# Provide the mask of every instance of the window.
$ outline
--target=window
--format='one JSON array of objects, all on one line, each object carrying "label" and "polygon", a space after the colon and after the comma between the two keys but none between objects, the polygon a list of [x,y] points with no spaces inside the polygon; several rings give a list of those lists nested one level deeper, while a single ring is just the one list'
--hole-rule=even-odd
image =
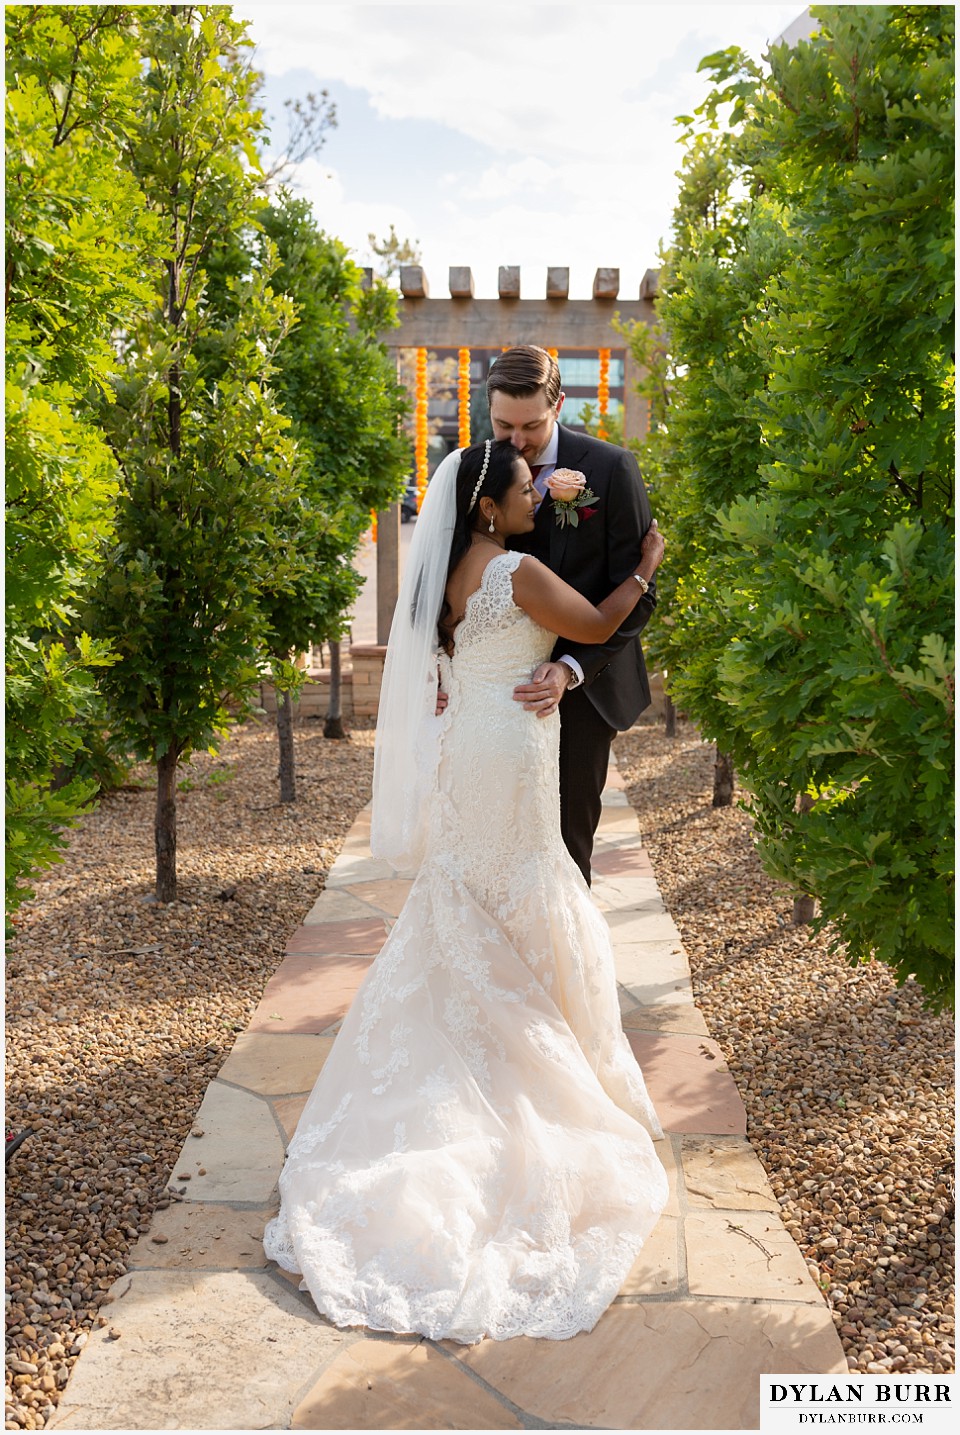
[{"label": "window", "polygon": [[[563,388],[591,388],[595,391],[599,381],[600,362],[598,357],[578,356],[570,357],[559,357],[559,363]],[[624,381],[624,358],[611,355],[609,363],[609,383],[611,388],[623,387]]]}]

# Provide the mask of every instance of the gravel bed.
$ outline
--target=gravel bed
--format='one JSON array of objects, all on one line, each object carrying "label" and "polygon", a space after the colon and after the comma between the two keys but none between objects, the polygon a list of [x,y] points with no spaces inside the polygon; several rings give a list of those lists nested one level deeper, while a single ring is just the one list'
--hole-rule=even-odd
[{"label": "gravel bed", "polygon": [[754,851],[749,814],[737,806],[717,810],[711,806],[714,750],[683,722],[674,740],[655,727],[637,727],[616,741],[617,758],[666,904],[681,932],[691,967],[695,1000],[729,1064],[747,1111],[747,1132],[780,1203],[783,1223],[796,1241],[833,1314],[851,1372],[953,1372],[954,1368],[953,1021],[924,1010],[920,988],[911,980],[898,990],[891,970],[878,962],[853,968],[827,950],[827,937],[792,925],[792,894],[764,874]]},{"label": "gravel bed", "polygon": [[[76,1358],[109,1287],[126,1269],[125,1259],[157,1208],[204,1093],[255,1010],[266,982],[282,961],[286,940],[312,905],[357,813],[370,797],[374,732],[355,729],[347,741],[324,740],[320,722],[305,720],[297,727],[298,802],[279,805],[277,740],[271,723],[250,722],[237,729],[216,758],[203,754],[181,769],[178,832],[179,901],[165,906],[153,903],[153,790],[116,791],[73,834],[66,860],[40,882],[35,899],[21,908],[7,961],[7,1131],[34,1130],[9,1163],[6,1196],[7,1428],[41,1428],[52,1414]],[[152,785],[152,770],[140,766],[133,779]]]}]

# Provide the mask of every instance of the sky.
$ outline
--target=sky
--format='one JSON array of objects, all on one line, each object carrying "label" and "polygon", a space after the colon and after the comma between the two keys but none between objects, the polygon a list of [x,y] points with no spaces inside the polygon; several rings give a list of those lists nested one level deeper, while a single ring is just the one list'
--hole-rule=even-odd
[{"label": "sky", "polygon": [[703,56],[736,44],[759,59],[768,45],[805,11],[803,4],[462,5],[237,3],[233,14],[250,22],[255,66],[265,74],[264,106],[274,121],[274,145],[282,150],[286,132],[284,100],[327,89],[338,117],[319,155],[298,166],[287,182],[311,200],[319,225],[345,242],[362,265],[374,263],[367,235],[383,236],[392,222],[399,236],[418,240],[432,297],[446,297],[449,266],[467,265],[473,270],[477,298],[496,298],[499,265],[520,265],[522,297],[544,297],[547,266],[569,266],[572,298],[590,298],[597,267],[619,267],[622,299],[636,299],[644,271],[657,265],[660,242],[668,238],[682,152],[675,116],[692,113],[710,86],[696,68]]}]

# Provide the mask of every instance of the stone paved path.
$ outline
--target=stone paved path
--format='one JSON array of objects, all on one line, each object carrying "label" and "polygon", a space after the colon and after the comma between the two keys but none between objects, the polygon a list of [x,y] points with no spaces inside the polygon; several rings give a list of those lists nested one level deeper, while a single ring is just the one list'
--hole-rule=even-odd
[{"label": "stone paved path", "polygon": [[265,1262],[260,1241],[264,1223],[276,1210],[276,1185],[285,1147],[343,1016],[409,889],[368,853],[369,809],[360,815],[319,899],[287,944],[286,957],[203,1102],[170,1179],[183,1198],[160,1213],[132,1253],[129,1272],[113,1286],[107,1326],[95,1330],[73,1373],[52,1426],[62,1429],[757,1429],[760,1373],[846,1373],[847,1367],[831,1317],[798,1249],[781,1224],[777,1203],[745,1135],[745,1113],[729,1072],[694,1003],[686,956],[661,896],[618,774],[611,769],[595,856],[594,892],[614,935],[624,1024],[667,1134],[658,1149],[670,1178],[669,1205],[617,1298],[592,1332],[562,1343],[520,1339],[469,1346],[330,1327],[293,1279]]}]

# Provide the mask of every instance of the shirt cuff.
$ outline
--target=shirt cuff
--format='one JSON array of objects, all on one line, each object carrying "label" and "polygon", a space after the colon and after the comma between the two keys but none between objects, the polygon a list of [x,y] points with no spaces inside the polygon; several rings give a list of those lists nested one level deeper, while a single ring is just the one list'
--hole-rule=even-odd
[{"label": "shirt cuff", "polygon": [[568,684],[568,690],[581,686],[584,681],[584,676],[583,671],[579,663],[572,656],[564,655],[557,660],[569,667],[573,674],[574,680]]}]

